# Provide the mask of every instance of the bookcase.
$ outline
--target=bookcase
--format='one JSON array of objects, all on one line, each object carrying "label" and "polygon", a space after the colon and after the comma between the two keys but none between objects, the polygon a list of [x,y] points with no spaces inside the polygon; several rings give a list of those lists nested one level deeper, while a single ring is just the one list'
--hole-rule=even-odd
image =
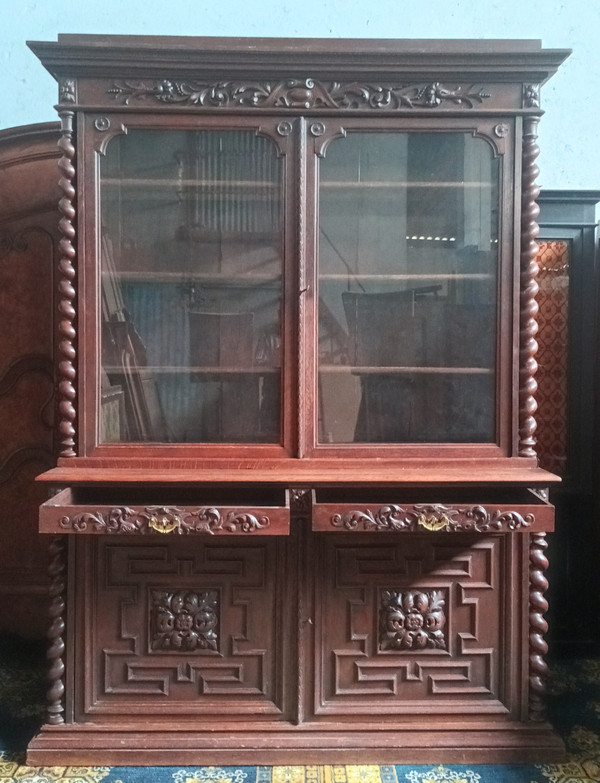
[{"label": "bookcase", "polygon": [[53,490],[40,512],[40,531],[51,538],[50,687],[47,722],[28,747],[30,763],[310,763],[442,760],[511,761],[557,757],[563,749],[544,719],[546,540],[555,520],[547,489],[558,477],[538,467],[535,449],[537,124],[540,117],[539,89],[569,53],[528,41],[405,41],[109,37],[60,35],[57,42],[29,44],[59,83],[61,216],[58,465],[40,477]]}]

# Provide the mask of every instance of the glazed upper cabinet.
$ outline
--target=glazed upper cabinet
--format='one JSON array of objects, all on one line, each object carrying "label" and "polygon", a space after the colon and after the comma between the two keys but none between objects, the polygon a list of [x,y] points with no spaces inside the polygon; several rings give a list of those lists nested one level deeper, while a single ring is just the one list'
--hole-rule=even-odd
[{"label": "glazed upper cabinet", "polygon": [[540,87],[568,54],[530,41],[446,42],[160,38],[60,36],[58,42],[30,45],[59,83],[61,172],[58,466],[40,477],[59,490],[40,509],[40,530],[52,538],[51,675],[47,724],[29,746],[30,761],[162,763],[286,763],[420,760],[441,759],[513,760],[557,756],[562,748],[543,718],[546,541],[555,519],[546,489],[557,477],[538,467],[535,448],[537,138]]},{"label": "glazed upper cabinet", "polygon": [[[411,42],[360,43],[353,52],[326,42],[240,45],[226,39],[205,39],[199,49],[191,42],[181,63],[168,42],[155,51],[141,42],[142,60],[136,61],[125,41],[61,35],[58,44],[31,45],[60,83],[65,167],[76,157],[70,142],[77,136],[77,195],[65,175],[65,243],[61,361],[63,453],[81,467],[101,467],[103,460],[258,458],[273,460],[293,479],[292,459],[337,470],[341,460],[409,458],[460,465],[464,459],[520,469],[535,466],[533,406],[534,337],[532,251],[519,235],[531,233],[535,192],[535,130],[539,111],[539,83],[548,77],[566,53],[538,49],[536,42],[496,43],[493,63],[485,55],[488,46],[447,42],[437,60]],[[75,239],[69,227],[76,202],[80,208]]]},{"label": "glazed upper cabinet", "polygon": [[[99,223],[86,241],[86,257],[98,257],[99,278],[90,277],[85,302],[98,302],[84,322],[101,362],[83,367],[96,429],[85,446],[105,453],[112,444],[248,444],[290,456],[327,453],[350,454],[356,445],[383,453],[408,444],[474,444],[478,454],[510,456],[510,358],[514,346],[512,269],[513,241],[506,218],[513,210],[512,190],[502,191],[514,168],[514,128],[486,122],[446,122],[357,119],[279,121],[270,117],[239,122],[159,122],[138,116],[86,117],[90,138],[87,186]],[[309,184],[299,195],[293,186],[303,171]],[[315,401],[298,418],[299,399]],[[299,226],[300,209],[309,217]]]}]

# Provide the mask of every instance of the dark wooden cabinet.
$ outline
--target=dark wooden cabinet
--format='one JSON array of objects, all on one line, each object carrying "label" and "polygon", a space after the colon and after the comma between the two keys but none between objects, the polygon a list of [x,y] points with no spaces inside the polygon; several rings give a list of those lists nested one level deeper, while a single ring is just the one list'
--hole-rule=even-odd
[{"label": "dark wooden cabinet", "polygon": [[37,535],[38,506],[47,496],[44,486],[34,484],[35,475],[55,464],[53,395],[54,387],[53,347],[54,339],[54,281],[59,235],[56,217],[56,205],[59,194],[56,172],[59,123],[48,123],[0,131],[0,302],[3,314],[2,339],[0,343],[0,428],[2,435],[0,454],[0,503],[3,513],[0,522],[0,631],[43,637],[47,626],[47,542]]},{"label": "dark wooden cabinet", "polygon": [[538,467],[535,447],[536,141],[540,87],[568,54],[531,42],[450,42],[131,38],[61,35],[57,43],[34,43],[32,48],[59,82],[62,186],[58,367],[60,460],[42,479],[58,491],[41,507],[40,531],[52,535],[51,680],[47,723],[29,747],[30,762],[176,763],[464,760],[522,760],[558,756],[562,746],[543,719],[546,538],[555,521],[547,489],[557,476]]},{"label": "dark wooden cabinet", "polygon": [[598,616],[600,591],[595,557],[600,541],[597,521],[600,497],[598,475],[598,305],[597,206],[600,201],[600,191],[546,191],[540,193],[539,277],[538,398],[538,453],[541,466],[559,475],[562,480],[553,492],[553,503],[556,507],[556,531],[550,540],[549,635],[554,652],[571,656],[594,655],[600,647],[600,637],[594,617]]}]

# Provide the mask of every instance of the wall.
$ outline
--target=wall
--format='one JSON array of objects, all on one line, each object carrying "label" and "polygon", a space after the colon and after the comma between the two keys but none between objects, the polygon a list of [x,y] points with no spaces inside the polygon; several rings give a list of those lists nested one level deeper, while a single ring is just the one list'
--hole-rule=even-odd
[{"label": "wall", "polygon": [[600,38],[600,5],[592,0],[478,0],[404,0],[369,2],[362,0],[304,0],[303,4],[272,0],[181,0],[167,4],[162,0],[109,0],[67,3],[62,0],[23,0],[19,5],[9,0],[0,0],[0,11],[5,11],[0,29],[0,83],[4,97],[0,113],[0,128],[53,120],[56,85],[26,46],[25,40],[54,40],[58,33],[75,33],[322,37],[461,38],[538,38],[549,48],[573,48],[573,55],[543,91],[542,99],[546,115],[541,127],[540,184],[545,188],[597,189],[600,185],[600,155],[595,153],[599,106],[589,91],[600,82],[600,58],[597,51]]}]

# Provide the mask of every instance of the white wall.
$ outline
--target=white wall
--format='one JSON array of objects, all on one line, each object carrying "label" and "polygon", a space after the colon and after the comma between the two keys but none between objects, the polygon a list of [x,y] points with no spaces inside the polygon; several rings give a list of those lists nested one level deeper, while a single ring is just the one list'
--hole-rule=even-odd
[{"label": "white wall", "polygon": [[540,131],[540,184],[546,188],[600,189],[600,156],[596,139],[599,131],[600,37],[600,0],[361,0],[253,0],[93,0],[0,0],[0,84],[2,91],[0,128],[55,119],[56,84],[25,45],[25,40],[55,40],[57,33],[75,33],[321,37],[444,38],[540,38],[546,48],[573,48],[573,55],[542,91],[542,105],[546,112]]}]

